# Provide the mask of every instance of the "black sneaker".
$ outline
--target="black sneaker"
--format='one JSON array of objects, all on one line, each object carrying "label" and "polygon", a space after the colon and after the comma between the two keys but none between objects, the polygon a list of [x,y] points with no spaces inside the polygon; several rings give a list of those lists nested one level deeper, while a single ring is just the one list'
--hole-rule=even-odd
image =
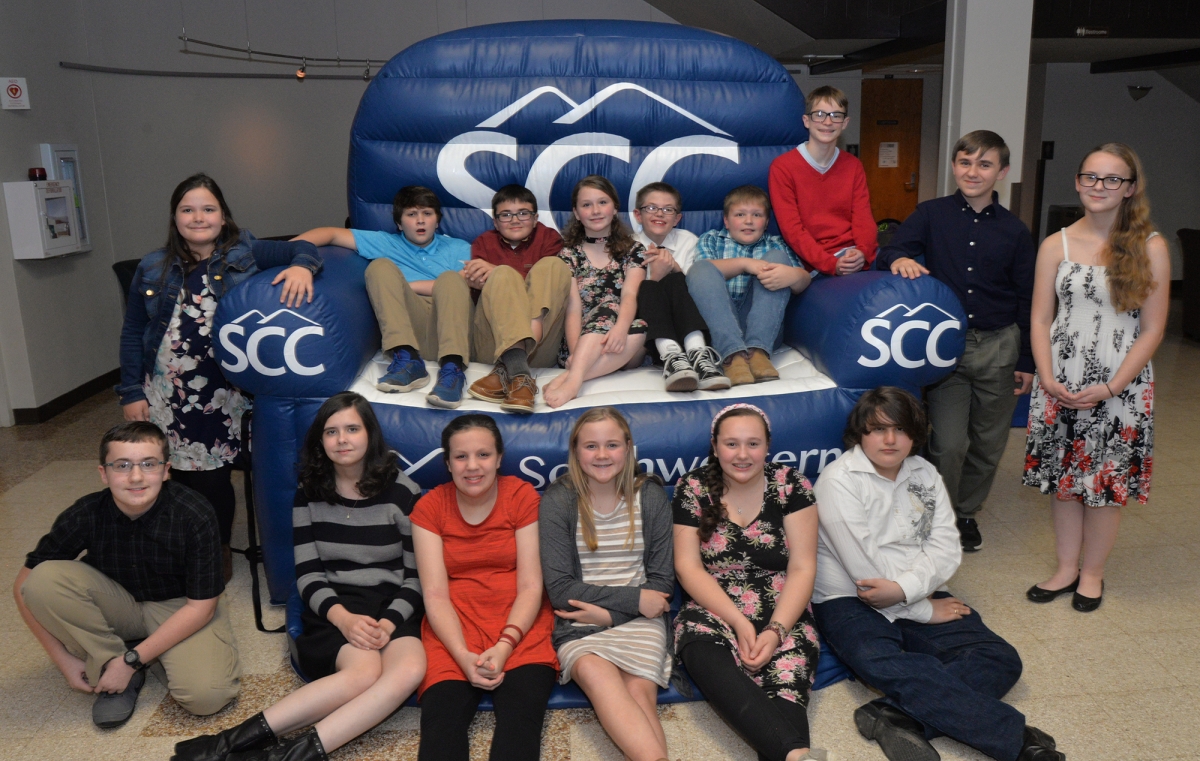
[{"label": "black sneaker", "polygon": [[963,551],[968,552],[977,552],[982,546],[982,539],[977,521],[972,518],[959,518],[955,521],[960,534],[960,539]]},{"label": "black sneaker", "polygon": [[716,390],[727,389],[731,387],[731,381],[723,372],[720,358],[712,347],[706,346],[687,351],[687,358],[699,380],[698,385],[699,390]]},{"label": "black sneaker", "polygon": [[696,390],[698,381],[698,375],[692,368],[685,354],[678,352],[672,352],[663,357],[663,375],[666,390],[670,392],[683,392]]}]

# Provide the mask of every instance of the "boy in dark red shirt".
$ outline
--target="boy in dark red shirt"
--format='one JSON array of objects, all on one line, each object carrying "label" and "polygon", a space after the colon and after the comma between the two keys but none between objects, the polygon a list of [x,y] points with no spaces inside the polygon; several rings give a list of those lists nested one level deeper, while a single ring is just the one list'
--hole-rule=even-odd
[{"label": "boy in dark red shirt", "polygon": [[877,248],[877,228],[871,209],[865,173],[859,158],[837,149],[837,141],[849,122],[847,96],[837,88],[825,85],[809,93],[803,122],[809,133],[809,140],[773,160],[769,174],[770,198],[782,236],[808,268],[826,275],[843,275],[871,268]]},{"label": "boy in dark red shirt", "polygon": [[525,187],[514,184],[502,187],[492,198],[494,229],[483,233],[471,244],[471,259],[461,271],[477,302],[472,322],[472,357],[477,361],[496,363],[492,372],[469,387],[468,392],[477,399],[498,404],[504,412],[532,413],[537,390],[530,368],[556,366],[572,275],[567,265],[557,256],[563,245],[559,233],[539,222],[536,197]]}]

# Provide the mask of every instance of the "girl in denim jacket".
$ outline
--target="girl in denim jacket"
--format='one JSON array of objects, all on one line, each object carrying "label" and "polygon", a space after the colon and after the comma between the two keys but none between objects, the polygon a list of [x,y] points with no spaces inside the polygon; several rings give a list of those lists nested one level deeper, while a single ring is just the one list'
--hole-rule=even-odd
[{"label": "girl in denim jacket", "polygon": [[227,582],[233,573],[229,546],[235,501],[229,472],[240,450],[241,418],[250,402],[224,379],[212,348],[213,318],[218,301],[232,288],[261,269],[290,264],[271,284],[283,284],[280,301],[290,307],[312,299],[313,275],[321,269],[321,259],[312,243],[261,241],[236,226],[219,186],[209,177],[199,173],[178,184],[171,197],[171,217],[166,245],[142,259],[133,278],[121,338],[121,380],[116,389],[126,420],[149,420],[164,430],[170,443],[172,478],[205,495],[217,513],[224,550],[223,565]]}]

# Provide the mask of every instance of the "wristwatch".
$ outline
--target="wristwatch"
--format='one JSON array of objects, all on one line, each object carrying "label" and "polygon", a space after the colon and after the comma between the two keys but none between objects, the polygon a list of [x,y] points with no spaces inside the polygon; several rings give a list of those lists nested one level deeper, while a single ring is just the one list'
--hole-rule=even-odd
[{"label": "wristwatch", "polygon": [[130,649],[125,652],[123,659],[125,663],[136,671],[142,670],[146,666],[142,662],[139,653],[134,649]]}]

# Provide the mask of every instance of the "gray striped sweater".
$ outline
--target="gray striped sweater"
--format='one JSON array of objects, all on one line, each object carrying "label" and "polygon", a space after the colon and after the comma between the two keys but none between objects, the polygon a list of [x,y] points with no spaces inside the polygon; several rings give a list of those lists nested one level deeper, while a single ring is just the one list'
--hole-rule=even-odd
[{"label": "gray striped sweater", "polygon": [[395,596],[379,616],[390,620],[397,626],[423,612],[423,603],[414,554],[410,516],[420,492],[419,486],[401,472],[396,481],[374,497],[361,500],[338,499],[336,504],[309,501],[302,490],[297,491],[293,511],[293,537],[297,585],[303,601],[315,613],[325,619],[330,608],[339,602],[335,585],[370,587],[385,585],[395,589]]}]

